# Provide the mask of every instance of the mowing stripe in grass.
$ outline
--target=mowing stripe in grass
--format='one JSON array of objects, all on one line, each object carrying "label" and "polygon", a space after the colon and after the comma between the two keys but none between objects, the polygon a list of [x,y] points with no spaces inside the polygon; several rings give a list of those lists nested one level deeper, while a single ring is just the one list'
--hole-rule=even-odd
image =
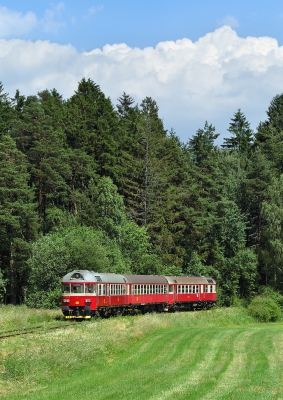
[{"label": "mowing stripe in grass", "polygon": [[[23,340],[8,341],[3,352],[3,366],[10,375],[1,374],[0,383],[7,379],[7,386],[15,383],[13,393],[1,396],[1,399],[56,400],[98,399],[129,400],[135,399],[142,400],[188,400],[227,400],[278,399],[283,398],[283,385],[281,375],[283,364],[283,324],[250,324],[244,315],[232,309],[226,310],[214,310],[208,313],[186,313],[163,315],[154,315],[107,320],[101,324],[94,323],[77,325],[75,329],[59,332],[44,337],[40,336]],[[8,351],[9,357],[5,356],[4,351]]]}]

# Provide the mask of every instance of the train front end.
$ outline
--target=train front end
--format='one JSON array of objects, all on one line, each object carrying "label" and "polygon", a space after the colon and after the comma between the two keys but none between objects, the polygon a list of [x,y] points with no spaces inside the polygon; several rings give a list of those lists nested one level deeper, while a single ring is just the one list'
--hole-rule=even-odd
[{"label": "train front end", "polygon": [[95,314],[96,310],[96,299],[95,280],[90,271],[83,271],[74,271],[64,276],[62,280],[62,291],[61,308],[64,315],[66,319],[76,319],[78,320],[89,319]]}]

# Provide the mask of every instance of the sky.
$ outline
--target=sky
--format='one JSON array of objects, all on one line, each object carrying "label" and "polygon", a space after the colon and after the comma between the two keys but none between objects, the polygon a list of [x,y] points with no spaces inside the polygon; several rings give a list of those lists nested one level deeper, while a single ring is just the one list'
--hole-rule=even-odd
[{"label": "sky", "polygon": [[219,135],[218,144],[231,135],[227,131],[231,119],[239,107],[255,131],[260,121],[266,120],[266,112],[273,97],[283,92],[283,0],[193,0],[67,0],[63,1],[27,0],[0,1],[0,79],[6,91],[12,98],[17,89],[24,95],[33,95],[42,90],[55,88],[66,99],[72,96],[82,78],[92,79],[111,100],[114,106],[118,103],[118,99],[124,92],[132,96],[138,105],[146,96],[153,97],[159,108],[159,115],[168,131],[173,129],[182,142],[186,143],[198,130],[203,128],[206,121],[214,126]]}]

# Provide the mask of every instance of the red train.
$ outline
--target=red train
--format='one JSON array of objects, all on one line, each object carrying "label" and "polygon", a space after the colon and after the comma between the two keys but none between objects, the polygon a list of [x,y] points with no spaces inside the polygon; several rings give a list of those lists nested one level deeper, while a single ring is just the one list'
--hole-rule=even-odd
[{"label": "red train", "polygon": [[143,313],[153,311],[157,312],[185,310],[204,309],[211,308],[216,302],[217,297],[216,290],[216,282],[211,278],[200,276],[185,277],[143,275],[122,275],[110,273],[101,273],[85,270],[77,270],[69,273],[63,277],[62,282],[63,287],[62,300],[62,311],[65,317],[69,319],[89,319],[94,316],[102,316],[131,315],[136,314],[138,310]]}]

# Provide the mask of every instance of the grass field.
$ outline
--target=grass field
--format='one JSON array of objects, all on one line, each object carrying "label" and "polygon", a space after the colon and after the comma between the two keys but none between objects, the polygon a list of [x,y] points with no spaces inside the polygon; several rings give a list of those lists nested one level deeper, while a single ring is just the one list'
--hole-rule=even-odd
[{"label": "grass field", "polygon": [[139,399],[161,400],[166,399],[283,399],[283,382],[282,378],[283,358],[283,323],[257,323],[251,318],[247,316],[244,309],[231,308],[200,312],[162,315],[154,314],[136,317],[128,317],[77,324],[65,330],[7,339],[1,342],[1,362],[0,393],[1,399],[48,399],[52,400],[95,399]]}]

